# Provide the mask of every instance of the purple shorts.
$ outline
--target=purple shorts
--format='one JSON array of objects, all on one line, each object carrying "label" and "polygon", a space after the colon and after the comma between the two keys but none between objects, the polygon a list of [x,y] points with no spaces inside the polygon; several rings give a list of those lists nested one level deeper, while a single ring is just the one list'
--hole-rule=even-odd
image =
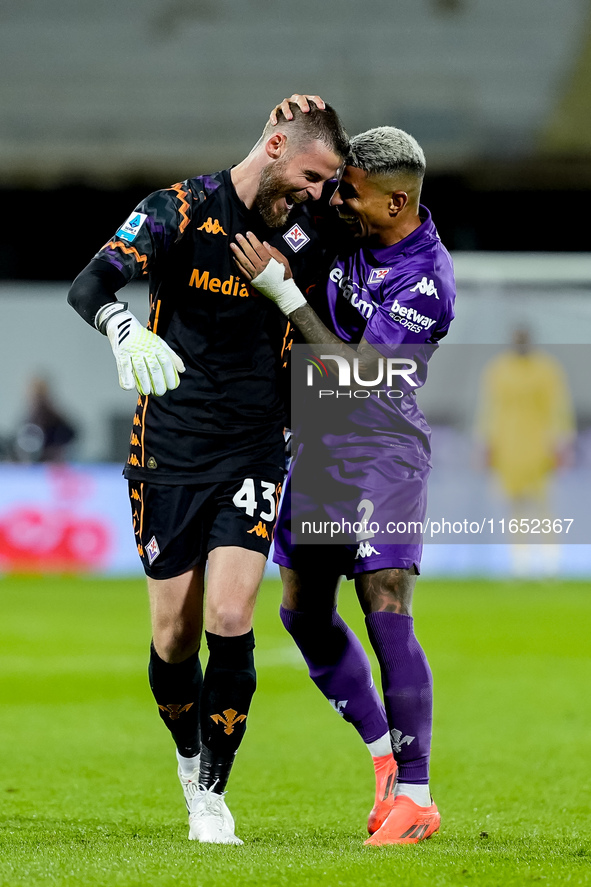
[{"label": "purple shorts", "polygon": [[419,573],[422,550],[422,534],[427,502],[426,493],[430,466],[427,461],[413,466],[391,452],[388,460],[359,460],[344,459],[322,467],[316,462],[310,472],[297,458],[287,479],[274,537],[274,562],[297,571],[320,558],[326,566],[334,564],[335,571],[350,578],[357,574],[384,569],[409,569],[414,566]]}]

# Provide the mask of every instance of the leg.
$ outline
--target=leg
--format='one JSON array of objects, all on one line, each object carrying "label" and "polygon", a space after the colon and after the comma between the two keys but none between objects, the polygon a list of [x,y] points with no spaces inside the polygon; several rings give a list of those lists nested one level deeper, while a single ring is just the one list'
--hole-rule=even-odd
[{"label": "leg", "polygon": [[205,625],[209,656],[204,681],[201,710],[202,746],[199,777],[200,791],[190,811],[190,838],[204,842],[241,844],[234,832],[234,820],[225,803],[224,792],[237,751],[245,733],[250,705],[256,686],[253,650],[255,645],[252,627],[253,612],[273,533],[280,488],[278,484],[261,478],[248,478],[219,485],[215,492],[211,522],[206,533],[209,569],[205,611]]},{"label": "leg", "polygon": [[[241,844],[234,834],[234,822],[221,794],[214,794],[210,787],[217,780],[217,791],[222,792],[229,772],[216,774],[209,747],[200,746],[200,727],[207,715],[216,669],[223,672],[223,681],[232,667],[237,675],[245,666],[238,661],[246,648],[248,678],[253,682],[251,621],[255,595],[266,559],[259,553],[254,554],[255,565],[245,560],[239,548],[233,549],[234,555],[228,566],[224,552],[211,551],[207,625],[211,659],[203,682],[198,655],[203,618],[204,566],[208,550],[217,547],[211,540],[215,532],[226,537],[236,531],[223,508],[224,495],[232,501],[233,489],[226,491],[222,485],[178,487],[143,485],[130,489],[138,549],[148,575],[153,629],[150,680],[162,717],[176,740],[179,775],[189,813],[189,839],[215,843]],[[234,723],[241,724],[241,707],[235,711]],[[220,717],[227,717],[230,703],[226,703]],[[233,725],[227,724],[228,733],[235,732]],[[243,582],[235,581],[236,575],[244,578]],[[241,631],[248,633],[239,637],[234,636]]]},{"label": "leg", "polygon": [[185,758],[194,758],[200,751],[199,728],[199,705],[202,681],[201,667],[198,656],[202,627],[203,585],[203,567],[196,567],[178,576],[168,579],[156,579],[148,577],[148,584],[153,636],[149,668],[150,686],[157,702],[161,717],[173,736],[179,754]]},{"label": "leg", "polygon": [[186,766],[192,773],[195,768],[191,762],[199,753],[199,702],[202,680],[198,654],[202,629],[203,581],[205,559],[202,555],[203,539],[201,515],[209,494],[207,490],[197,487],[171,486],[130,482],[129,489],[137,547],[147,576],[152,626],[152,640],[149,669],[149,680],[163,721],[172,734],[177,746],[177,753],[189,760]]},{"label": "leg", "polygon": [[411,606],[416,576],[412,569],[387,569],[361,574],[356,583],[361,604],[365,613],[370,640],[380,663],[384,697],[394,752],[399,766],[398,782],[428,785],[429,777],[428,772],[431,737],[432,707],[432,677],[425,655],[414,634]]},{"label": "leg", "polygon": [[370,663],[360,642],[336,611],[340,575],[333,569],[304,568],[297,571],[282,566],[283,598],[280,613],[284,625],[295,641],[308,665],[310,677],[340,715],[355,727],[367,745],[383,737],[388,730],[384,709],[373,682]]},{"label": "leg", "polygon": [[429,796],[429,764],[432,718],[432,676],[426,657],[415,636],[411,614],[412,596],[416,580],[415,567],[408,569],[386,569],[360,574],[356,580],[357,592],[365,614],[370,640],[380,663],[384,696],[393,750],[399,767],[395,802],[390,815],[382,827],[368,842],[373,844],[396,843],[412,843],[429,836],[439,827],[439,815]]},{"label": "leg", "polygon": [[248,550],[235,546],[226,546],[213,549],[208,556],[209,570],[205,611],[205,625],[206,631],[225,637],[235,637],[246,633],[251,630],[254,610],[259,587],[261,583],[267,559],[261,552]]},{"label": "leg", "polygon": [[281,571],[284,588],[281,615],[282,621],[301,651],[308,666],[311,678],[338,713],[355,727],[372,755],[376,780],[374,805],[369,817],[368,828],[370,835],[381,826],[392,808],[396,766],[392,755],[384,707],[373,682],[370,663],[360,642],[335,610],[340,577],[335,569],[295,571],[282,566]]},{"label": "leg", "polygon": [[200,784],[207,789],[213,789],[218,794],[224,791],[236,753],[245,733],[248,712],[256,686],[256,674],[254,664],[254,637],[252,629],[253,612],[266,561],[262,553],[233,546],[217,547],[210,552],[205,614],[206,637],[209,650],[209,658],[203,685],[201,720],[203,748],[201,759]]}]

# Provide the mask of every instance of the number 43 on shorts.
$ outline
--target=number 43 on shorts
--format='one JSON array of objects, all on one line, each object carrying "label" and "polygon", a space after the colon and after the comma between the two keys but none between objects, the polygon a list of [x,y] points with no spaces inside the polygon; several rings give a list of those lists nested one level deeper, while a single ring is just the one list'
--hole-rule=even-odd
[{"label": "number 43 on shorts", "polygon": [[[271,482],[256,480],[256,485],[259,485],[259,493],[261,500],[260,505],[268,504],[268,508],[260,512],[258,516],[262,521],[270,521],[275,519],[277,507],[278,498],[280,491],[280,487]],[[241,487],[236,493],[233,498],[233,503],[238,509],[243,509],[248,516],[252,517],[259,507],[259,503],[256,490],[254,478],[246,478]]]}]

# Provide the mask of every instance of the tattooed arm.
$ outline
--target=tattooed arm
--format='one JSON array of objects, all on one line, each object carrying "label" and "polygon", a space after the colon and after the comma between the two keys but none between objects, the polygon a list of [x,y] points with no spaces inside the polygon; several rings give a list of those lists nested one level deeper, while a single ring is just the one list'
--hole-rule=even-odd
[{"label": "tattooed arm", "polygon": [[[334,354],[350,361],[357,357],[360,372],[364,374],[372,372],[381,355],[364,337],[357,348],[350,346],[328,329],[305,299],[293,280],[291,269],[288,261],[282,253],[266,243],[261,243],[255,235],[248,231],[247,238],[237,234],[238,244],[230,244],[238,268],[251,284],[280,308],[294,326],[298,328],[307,343],[313,346],[329,345]],[[333,375],[338,375],[338,365],[331,361],[330,370]]]}]

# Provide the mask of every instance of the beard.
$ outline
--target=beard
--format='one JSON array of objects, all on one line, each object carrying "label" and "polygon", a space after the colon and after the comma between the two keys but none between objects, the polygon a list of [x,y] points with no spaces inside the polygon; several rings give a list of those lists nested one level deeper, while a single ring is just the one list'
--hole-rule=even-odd
[{"label": "beard", "polygon": [[283,176],[286,163],[282,158],[275,163],[269,165],[262,170],[258,188],[255,198],[255,204],[263,220],[268,227],[274,228],[283,226],[288,219],[290,208],[275,206],[276,202],[290,193],[289,184]]}]

